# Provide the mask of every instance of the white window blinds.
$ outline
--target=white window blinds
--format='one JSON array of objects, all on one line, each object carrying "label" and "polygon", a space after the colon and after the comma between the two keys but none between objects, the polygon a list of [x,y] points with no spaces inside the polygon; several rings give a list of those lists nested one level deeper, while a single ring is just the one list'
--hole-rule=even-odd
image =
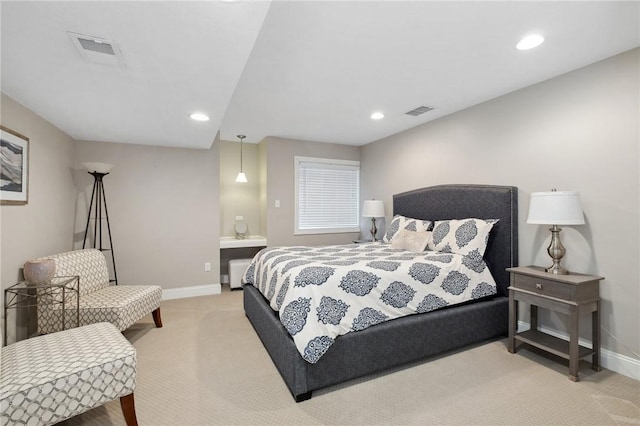
[{"label": "white window blinds", "polygon": [[296,234],[324,233],[359,232],[359,161],[336,160],[304,157],[295,157],[296,187]]}]

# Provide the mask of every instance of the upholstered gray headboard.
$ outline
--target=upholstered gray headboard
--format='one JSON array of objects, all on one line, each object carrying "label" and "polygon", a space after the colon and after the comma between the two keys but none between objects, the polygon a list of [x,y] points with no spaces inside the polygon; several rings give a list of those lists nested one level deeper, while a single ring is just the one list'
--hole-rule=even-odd
[{"label": "upholstered gray headboard", "polygon": [[518,229],[517,188],[509,186],[473,185],[439,185],[397,194],[393,196],[394,213],[408,217],[434,221],[438,220],[471,218],[490,219],[499,219],[498,223],[492,229],[485,255],[485,259],[498,286],[498,292],[503,295],[508,295],[509,277],[506,268],[518,265]]}]

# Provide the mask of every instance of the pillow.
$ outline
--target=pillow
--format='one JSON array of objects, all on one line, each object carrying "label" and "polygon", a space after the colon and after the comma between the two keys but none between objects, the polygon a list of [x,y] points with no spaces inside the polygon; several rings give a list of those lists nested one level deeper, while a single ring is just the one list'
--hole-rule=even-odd
[{"label": "pillow", "polygon": [[395,233],[391,241],[391,245],[393,248],[407,250],[414,252],[424,252],[431,237],[431,231],[412,231],[405,229],[401,229]]},{"label": "pillow", "polygon": [[383,238],[383,242],[390,243],[394,235],[401,229],[406,229],[410,231],[421,232],[430,230],[431,225],[430,221],[409,218],[399,215],[395,215],[386,230],[386,232]]},{"label": "pillow", "polygon": [[429,248],[436,251],[466,255],[477,250],[480,256],[483,256],[487,246],[489,234],[492,228],[498,221],[498,219],[491,219],[485,220],[481,219],[469,218],[470,219],[435,221],[432,238],[429,243]]}]

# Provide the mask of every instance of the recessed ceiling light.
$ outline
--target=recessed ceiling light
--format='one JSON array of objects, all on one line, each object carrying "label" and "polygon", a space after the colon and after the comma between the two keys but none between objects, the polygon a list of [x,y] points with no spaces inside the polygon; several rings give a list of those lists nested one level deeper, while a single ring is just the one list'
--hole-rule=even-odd
[{"label": "recessed ceiling light", "polygon": [[375,113],[371,114],[370,118],[374,120],[379,120],[383,118],[384,118],[384,114],[380,112],[373,112]]},{"label": "recessed ceiling light", "polygon": [[208,121],[211,119],[206,114],[200,113],[192,113],[190,116],[190,118],[196,121]]},{"label": "recessed ceiling light", "polygon": [[519,50],[528,50],[536,47],[540,45],[544,42],[544,37],[538,34],[532,34],[527,36],[520,40],[520,42],[515,47]]}]

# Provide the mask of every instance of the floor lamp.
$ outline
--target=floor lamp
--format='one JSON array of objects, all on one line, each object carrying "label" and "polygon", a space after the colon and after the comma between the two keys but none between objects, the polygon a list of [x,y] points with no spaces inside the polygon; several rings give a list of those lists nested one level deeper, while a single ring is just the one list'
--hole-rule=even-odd
[{"label": "floor lamp", "polygon": [[[110,251],[113,263],[114,279],[110,281],[117,285],[117,273],[108,214],[106,198],[103,183],[103,177],[107,175],[113,166],[112,164],[92,162],[82,164],[94,178],[94,181],[90,204],[88,210],[88,214],[82,248],[85,249],[89,229],[92,207],[94,211],[93,248],[97,248],[101,251]],[[109,248],[103,248],[103,233],[102,228],[103,210],[104,208],[104,218],[106,222],[109,240]]]}]

